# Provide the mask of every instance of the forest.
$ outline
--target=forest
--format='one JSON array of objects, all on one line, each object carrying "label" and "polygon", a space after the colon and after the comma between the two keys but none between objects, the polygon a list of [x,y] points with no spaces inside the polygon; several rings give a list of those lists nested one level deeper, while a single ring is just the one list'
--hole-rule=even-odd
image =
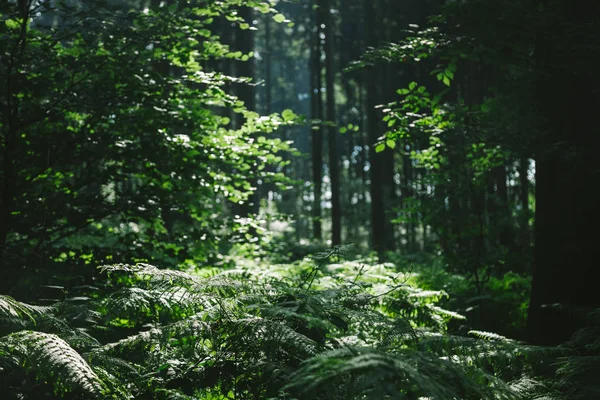
[{"label": "forest", "polygon": [[600,400],[600,297],[593,273],[600,258],[600,189],[598,124],[592,116],[600,109],[600,2],[567,0],[0,0],[0,399],[5,400],[97,399],[222,400],[371,400],[394,399],[421,400]]}]

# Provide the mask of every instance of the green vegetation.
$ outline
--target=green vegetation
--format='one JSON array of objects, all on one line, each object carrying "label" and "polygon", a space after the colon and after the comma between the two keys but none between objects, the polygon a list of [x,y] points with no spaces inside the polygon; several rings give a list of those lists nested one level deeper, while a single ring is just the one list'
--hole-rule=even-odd
[{"label": "green vegetation", "polygon": [[[342,261],[343,248],[317,254],[310,260],[282,265],[233,260],[238,267],[205,269],[198,274],[157,268],[148,264],[103,266],[99,269],[108,276],[103,287],[75,287],[65,300],[48,307],[29,306],[7,296],[1,297],[2,333],[0,352],[3,367],[2,384],[16,399],[18,394],[33,398],[56,395],[91,398],[177,398],[220,399],[300,398],[313,399],[388,398],[414,398],[515,399],[554,394],[554,398],[573,398],[569,392],[558,393],[568,382],[554,381],[553,375],[571,373],[587,361],[571,347],[551,349],[524,345],[490,332],[470,331],[468,336],[453,335],[447,330],[450,319],[464,320],[463,316],[436,305],[447,295],[444,291],[424,290],[415,285],[418,273],[396,271],[393,264],[370,264],[365,260]],[[578,333],[579,344],[597,350],[597,343],[588,343],[590,330]]]},{"label": "green vegetation", "polygon": [[0,397],[12,400],[67,399],[408,399],[412,400],[497,399],[600,399],[600,302],[593,273],[599,247],[593,233],[600,224],[595,114],[600,96],[600,77],[590,59],[600,51],[599,5],[560,0],[541,1],[307,0],[98,0],[9,0],[0,4]]}]

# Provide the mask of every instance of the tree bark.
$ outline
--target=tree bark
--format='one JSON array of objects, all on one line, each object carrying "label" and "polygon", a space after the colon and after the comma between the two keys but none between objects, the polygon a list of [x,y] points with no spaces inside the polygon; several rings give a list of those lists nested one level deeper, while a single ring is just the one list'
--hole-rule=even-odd
[{"label": "tree bark", "polygon": [[323,105],[321,93],[322,82],[321,73],[321,48],[320,43],[321,23],[320,12],[318,11],[313,13],[315,24],[314,32],[311,33],[311,62],[310,66],[311,74],[311,115],[312,119],[317,121],[311,132],[312,162],[313,198],[313,216],[312,227],[314,240],[322,241],[322,211],[321,207],[322,185],[323,149],[322,124],[321,126]]},{"label": "tree bark", "polygon": [[[596,233],[600,222],[600,194],[594,187],[600,180],[600,170],[597,159],[597,122],[591,116],[597,112],[600,93],[600,80],[594,67],[585,63],[572,63],[573,57],[590,57],[584,43],[598,43],[600,31],[596,17],[600,11],[600,5],[593,3],[561,1],[546,4],[544,11],[538,11],[539,23],[535,52],[536,67],[534,84],[535,106],[542,119],[536,154],[536,190],[534,267],[528,325],[530,341],[540,344],[555,344],[567,341],[575,331],[585,325],[585,313],[600,306],[600,297],[597,293],[597,281],[592,279],[600,254]],[[581,101],[581,87],[586,89],[588,101]]]},{"label": "tree bark", "polygon": [[325,27],[326,80],[326,115],[329,123],[328,128],[328,145],[329,165],[331,189],[331,208],[332,230],[331,237],[332,245],[337,245],[341,244],[341,221],[340,198],[340,181],[339,160],[337,148],[337,130],[335,124],[336,120],[335,103],[335,93],[334,46],[333,19],[331,15],[331,0],[322,0],[321,5],[321,10]]}]

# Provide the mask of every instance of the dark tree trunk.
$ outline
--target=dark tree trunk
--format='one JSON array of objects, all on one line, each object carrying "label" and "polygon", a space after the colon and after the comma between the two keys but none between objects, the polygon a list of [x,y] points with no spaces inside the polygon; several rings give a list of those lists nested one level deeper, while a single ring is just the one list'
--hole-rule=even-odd
[{"label": "dark tree trunk", "polygon": [[529,168],[529,159],[522,155],[519,165],[519,180],[520,190],[519,197],[521,208],[520,222],[521,238],[521,244],[523,248],[527,248],[529,245],[529,238],[530,234],[529,229],[529,220],[530,216],[529,203],[529,180],[528,176]]},{"label": "dark tree trunk", "polygon": [[[1,293],[7,293],[14,281],[14,277],[18,276],[15,270],[15,266],[10,264],[7,259],[8,236],[11,229],[15,198],[17,194],[17,171],[15,164],[17,159],[16,154],[19,126],[19,101],[15,95],[18,91],[19,67],[18,63],[27,45],[27,23],[21,22],[20,35],[17,43],[13,48],[13,53],[8,55],[4,60],[6,71],[6,76],[2,77],[5,92],[0,95],[5,97],[3,110],[0,119],[3,129],[0,131],[3,135],[0,147],[0,242],[0,272],[2,279],[0,286]],[[28,2],[24,0],[19,0],[18,5],[21,16],[21,21],[28,21],[30,15]]]},{"label": "dark tree trunk", "polygon": [[[600,11],[598,3],[590,3],[562,1],[550,3],[539,20],[543,22],[538,31],[535,53],[537,66],[534,90],[537,111],[543,118],[536,154],[536,191],[534,268],[528,326],[531,342],[542,344],[554,344],[567,341],[574,332],[585,324],[585,312],[600,306],[597,280],[592,278],[596,273],[600,252],[597,231],[600,221],[600,193],[595,187],[600,180],[600,170],[597,159],[597,123],[594,118],[582,117],[595,115],[599,107],[600,81],[595,66],[587,63],[572,63],[573,57],[589,57],[585,43],[598,43],[600,30],[596,19]],[[585,88],[587,101],[582,101],[581,88]],[[556,29],[562,26],[570,29]]]},{"label": "dark tree trunk", "polygon": [[313,205],[313,223],[312,221],[313,237],[318,241],[322,240],[322,211],[321,207],[322,185],[323,147],[322,127],[321,122],[323,105],[321,93],[322,82],[321,73],[321,48],[320,43],[321,23],[320,12],[312,12],[315,19],[315,29],[311,36],[311,115],[312,119],[318,121],[313,128],[311,137],[312,155]]},{"label": "dark tree trunk", "polygon": [[339,160],[337,148],[337,130],[335,124],[336,120],[334,82],[335,84],[334,53],[334,46],[333,19],[331,15],[331,4],[330,0],[323,0],[321,3],[321,11],[325,28],[326,81],[326,116],[329,123],[328,130],[328,147],[331,194],[332,245],[337,245],[341,244],[341,221],[340,198],[340,181]]},{"label": "dark tree trunk", "polygon": [[[381,134],[381,119],[375,108],[381,100],[381,95],[379,75],[382,71],[381,67],[374,67],[366,72],[366,89],[367,123],[369,153],[368,151],[371,205],[371,228],[372,248],[381,255],[390,248],[390,243],[393,243],[393,236],[390,238],[386,210],[386,204],[385,199],[390,196],[389,189],[389,182],[386,178],[386,166],[388,170],[393,163],[390,159],[394,156],[392,152],[388,150],[376,155],[374,149],[375,143],[379,141]],[[364,7],[367,46],[377,46],[377,33],[376,8],[373,0],[365,0]]]}]

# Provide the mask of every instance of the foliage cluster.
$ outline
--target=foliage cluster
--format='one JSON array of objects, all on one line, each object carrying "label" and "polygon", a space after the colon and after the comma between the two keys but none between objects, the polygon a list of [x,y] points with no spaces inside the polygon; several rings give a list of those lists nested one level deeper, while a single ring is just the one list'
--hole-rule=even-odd
[{"label": "foliage cluster", "polygon": [[228,204],[244,204],[255,190],[252,181],[285,182],[284,176],[276,171],[285,162],[277,152],[290,150],[290,144],[268,135],[276,129],[293,124],[297,116],[289,110],[279,115],[261,116],[245,107],[244,103],[231,94],[231,85],[247,85],[248,78],[227,76],[216,69],[219,60],[231,59],[247,61],[253,54],[243,54],[223,42],[212,27],[222,19],[244,30],[249,26],[237,13],[241,4],[267,14],[277,13],[268,2],[230,0],[221,2],[188,1],[154,2],[147,7],[132,1],[96,2],[41,1],[3,2],[0,8],[0,90],[3,110],[0,119],[0,216],[0,264],[7,279],[17,278],[17,270],[26,275],[49,269],[72,275],[93,262],[154,260],[172,266],[185,261],[204,262],[216,256],[218,242],[236,223]]}]

